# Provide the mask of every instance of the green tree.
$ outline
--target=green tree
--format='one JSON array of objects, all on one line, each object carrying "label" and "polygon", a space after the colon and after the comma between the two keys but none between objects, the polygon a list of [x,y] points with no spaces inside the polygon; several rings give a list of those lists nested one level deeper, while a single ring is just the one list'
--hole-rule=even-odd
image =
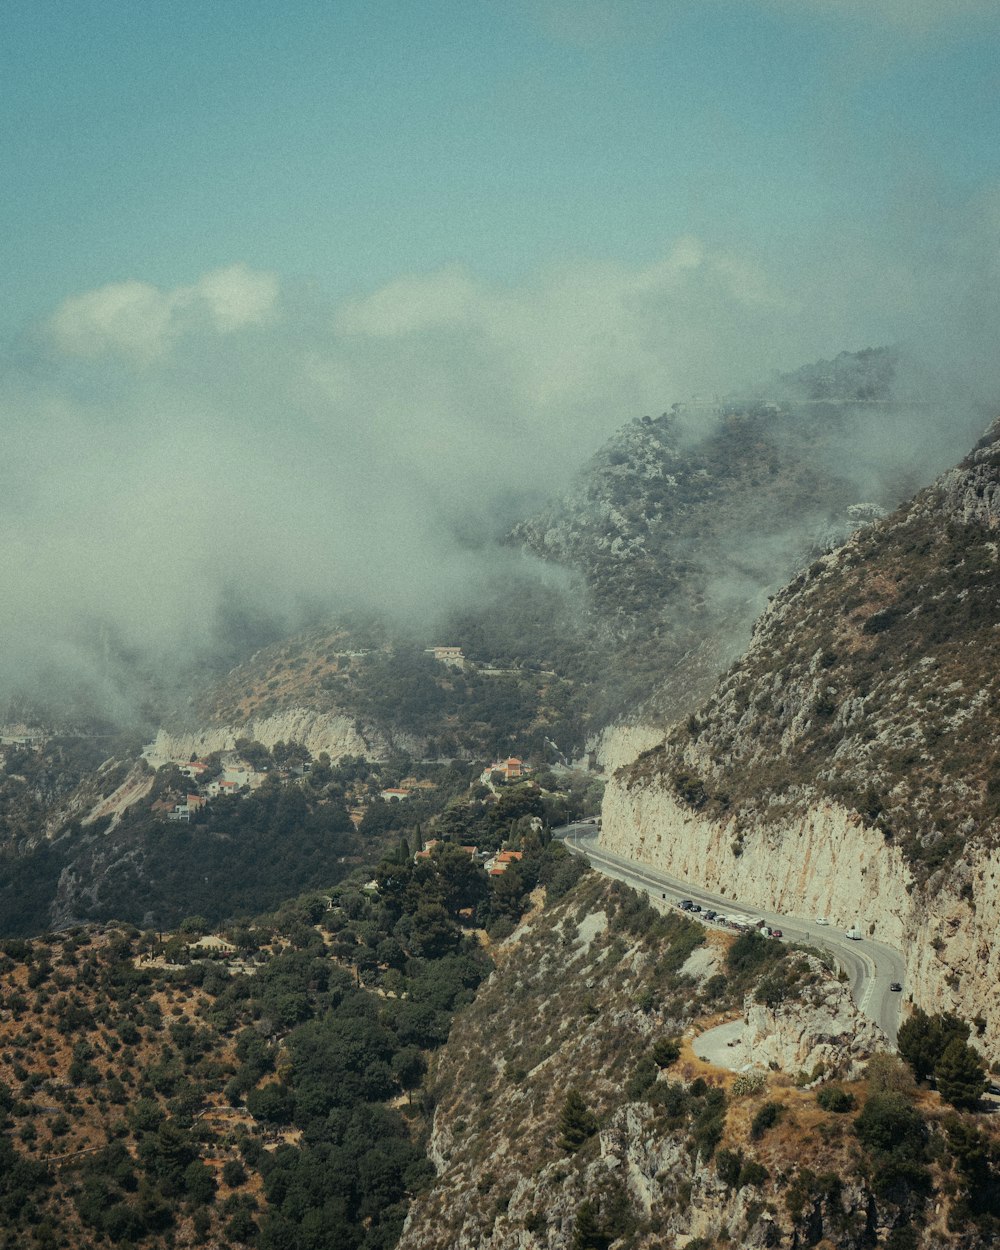
[{"label": "green tree", "polygon": [[977,1051],[958,1037],[953,1037],[944,1050],[934,1068],[934,1074],[938,1089],[942,1097],[954,1106],[971,1109],[977,1105],[984,1091],[986,1083],[985,1065]]},{"label": "green tree", "polygon": [[680,1048],[677,1040],[673,1038],[659,1038],[651,1050],[651,1057],[659,1069],[667,1068],[680,1057]]},{"label": "green tree", "polygon": [[899,1053],[910,1065],[918,1080],[925,1080],[931,1076],[949,1044],[955,1039],[966,1042],[969,1036],[969,1026],[952,1013],[929,1015],[918,1007],[907,1021],[902,1024],[898,1030],[897,1045]]},{"label": "green tree", "polygon": [[563,1148],[571,1152],[577,1151],[597,1130],[597,1120],[590,1111],[579,1091],[574,1088],[568,1092],[559,1118],[560,1141]]},{"label": "green tree", "polygon": [[407,1092],[412,1102],[412,1090],[418,1087],[427,1069],[426,1061],[420,1049],[413,1045],[408,1045],[394,1054],[390,1065],[392,1073],[402,1089]]},{"label": "green tree", "polygon": [[274,1124],[287,1123],[292,1119],[293,1102],[290,1091],[279,1082],[270,1082],[257,1089],[252,1090],[247,1098],[247,1109],[256,1120]]},{"label": "green tree", "polygon": [[212,1171],[202,1160],[195,1159],[187,1166],[184,1172],[184,1187],[190,1200],[196,1204],[202,1205],[213,1201],[216,1188]]},{"label": "green tree", "polygon": [[603,1227],[593,1205],[589,1200],[585,1200],[578,1209],[573,1238],[573,1250],[607,1250],[613,1238]]}]

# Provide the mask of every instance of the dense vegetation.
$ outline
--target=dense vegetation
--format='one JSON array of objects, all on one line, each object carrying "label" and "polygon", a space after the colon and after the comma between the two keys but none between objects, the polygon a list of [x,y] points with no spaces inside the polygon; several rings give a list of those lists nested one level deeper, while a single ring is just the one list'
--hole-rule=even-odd
[{"label": "dense vegetation", "polygon": [[[175,803],[185,803],[194,784],[174,765],[165,765],[153,776],[146,767],[108,764],[100,774],[106,794],[127,777],[145,794],[109,828],[109,821],[71,822],[55,837],[0,853],[0,934],[27,936],[48,927],[56,917],[67,921],[116,919],[169,929],[190,913],[216,923],[235,914],[249,915],[273,907],[292,893],[340,881],[358,862],[375,862],[383,850],[405,838],[416,851],[424,834],[494,850],[534,818],[552,826],[600,809],[601,786],[585,773],[537,768],[530,783],[487,787],[478,783],[479,768],[474,764],[421,762],[400,751],[381,763],[347,755],[335,763],[322,753],[315,761],[301,744],[277,742],[271,751],[258,742],[241,739],[234,754],[267,777],[253,793],[217,797],[178,823],[167,818]],[[380,793],[406,781],[408,800],[385,802]],[[38,768],[39,751],[12,755],[19,767]],[[221,755],[209,755],[204,781],[222,772]],[[357,831],[347,809],[361,817]]]},{"label": "dense vegetation", "polygon": [[549,881],[552,896],[568,891],[585,867],[562,847],[538,835],[526,841],[521,862],[495,881],[456,847],[444,846],[416,863],[406,851],[382,862],[372,889],[346,882],[327,895],[305,895],[270,914],[226,929],[230,947],[199,943],[206,918],[192,915],[168,941],[130,926],[78,929],[34,943],[9,939],[0,958],[0,1107],[4,1246],[83,1247],[102,1239],[118,1245],[202,1244],[212,1238],[243,1246],[371,1249],[394,1245],[410,1195],[432,1175],[423,1150],[428,1105],[420,1091],[429,1055],[447,1039],[455,1010],[469,1002],[491,963],[470,927],[472,907],[481,920],[513,926],[537,883]]}]

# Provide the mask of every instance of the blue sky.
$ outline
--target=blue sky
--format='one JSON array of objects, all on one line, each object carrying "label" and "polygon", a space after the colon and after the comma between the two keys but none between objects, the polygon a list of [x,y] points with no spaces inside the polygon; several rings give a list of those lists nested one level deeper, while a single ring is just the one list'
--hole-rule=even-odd
[{"label": "blue sky", "polygon": [[0,335],[0,523],[5,537],[0,572],[0,694],[14,674],[90,671],[97,623],[134,646],[182,654],[210,642],[221,594],[251,596],[255,608],[293,621],[302,604],[348,602],[388,608],[409,621],[477,592],[497,569],[460,535],[501,529],[513,505],[549,495],[624,421],[845,350],[900,341],[921,364],[917,388],[930,424],[897,449],[898,434],[873,429],[880,466],[900,457],[923,479],[963,455],[1000,393],[1000,92],[997,0],[285,0],[6,0],[0,54],[0,222],[4,256]]},{"label": "blue sky", "polygon": [[669,0],[477,0],[376,3],[353,0],[159,0],[7,0],[0,65],[3,110],[1,227],[6,242],[5,321],[9,327],[44,314],[68,294],[131,278],[169,287],[237,262],[310,284],[335,298],[373,290],[397,276],[461,263],[483,278],[507,284],[578,258],[647,263],[685,234],[746,252],[781,270],[789,239],[797,252],[848,226],[889,247],[913,189],[958,206],[998,179],[1000,121],[996,5],[937,2],[931,22],[919,0],[673,3]]}]

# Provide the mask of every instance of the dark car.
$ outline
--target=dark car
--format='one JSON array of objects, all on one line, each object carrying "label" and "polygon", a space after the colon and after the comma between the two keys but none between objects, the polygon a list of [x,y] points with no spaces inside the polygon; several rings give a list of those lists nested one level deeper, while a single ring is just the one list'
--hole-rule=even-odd
[{"label": "dark car", "polygon": [[902,985],[898,981],[894,981],[890,983],[889,988],[891,992],[902,992]]},{"label": "dark car", "polygon": [[688,911],[694,909],[694,904],[692,900],[688,899],[683,899],[678,903],[678,907],[682,910]]},{"label": "dark car", "polygon": [[712,920],[716,919],[717,913],[714,909],[706,909],[703,914],[706,919]]},{"label": "dark car", "polygon": [[690,910],[695,913],[699,913],[703,910],[699,904],[693,902],[691,905]]}]

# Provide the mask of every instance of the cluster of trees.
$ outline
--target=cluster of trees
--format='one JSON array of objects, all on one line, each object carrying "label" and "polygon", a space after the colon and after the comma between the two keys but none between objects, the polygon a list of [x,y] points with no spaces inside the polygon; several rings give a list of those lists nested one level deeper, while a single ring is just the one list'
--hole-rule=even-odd
[{"label": "cluster of trees", "polygon": [[[433,1174],[422,1148],[423,1096],[419,1093],[429,1052],[446,1040],[456,1008],[470,1001],[490,965],[478,941],[466,932],[466,907],[486,908],[494,884],[458,847],[446,846],[415,864],[408,851],[379,866],[380,894],[348,884],[283,903],[276,912],[226,930],[246,951],[257,950],[255,975],[233,975],[207,959],[170,972],[135,960],[158,946],[156,934],[122,926],[96,941],[85,927],[46,946],[14,939],[5,943],[0,965],[12,988],[26,981],[18,966],[27,965],[27,990],[2,994],[24,1034],[11,1044],[20,1094],[0,1089],[0,1211],[8,1229],[52,1229],[52,1246],[80,1243],[64,1220],[68,1200],[87,1238],[125,1245],[147,1240],[167,1244],[184,1217],[202,1242],[215,1236],[272,1250],[295,1247],[377,1250],[395,1244],[411,1194]],[[510,917],[538,879],[554,880],[570,858],[564,848],[539,838],[505,886]],[[24,1152],[74,1150],[83,1122],[98,1112],[105,1117],[106,1144],[54,1173]],[[51,1082],[44,1054],[33,1056],[30,1042],[47,1034],[73,1040],[67,1087]],[[221,1134],[202,1114],[222,1090],[228,1102],[249,1112],[257,1128]],[[35,1101],[58,1098],[67,1113],[50,1121],[35,1114]],[[292,1126],[302,1133],[298,1145],[262,1149]],[[206,929],[205,916],[186,917],[180,941]],[[267,1210],[254,1198],[253,1173],[263,1185]],[[221,1153],[226,1165],[217,1171],[206,1164],[206,1155]],[[285,808],[264,790],[274,820]],[[402,1113],[385,1105],[401,1093],[407,1097]],[[17,1143],[6,1121],[14,1108]]]},{"label": "cluster of trees", "polygon": [[[353,672],[343,696],[350,712],[401,732],[429,739],[439,755],[504,754],[516,743],[520,751],[531,753],[547,751],[545,737],[556,734],[564,751],[574,751],[583,745],[573,682],[550,671],[542,672],[540,657],[500,654],[488,637],[478,635],[473,623],[465,620],[466,630],[458,621],[448,633],[473,654],[493,656],[516,667],[509,674],[486,676],[470,666],[464,669],[445,668],[418,644],[397,640],[390,648],[373,652]],[[509,617],[510,605],[504,606],[504,615]],[[547,729],[538,727],[543,718]]]},{"label": "cluster of trees", "polygon": [[930,1015],[917,1007],[910,1018],[899,1027],[897,1042],[899,1053],[909,1064],[918,1081],[933,1078],[942,1097],[954,1106],[971,1109],[977,1106],[986,1086],[986,1068],[981,1056],[968,1042],[970,1026],[952,1013]]}]

